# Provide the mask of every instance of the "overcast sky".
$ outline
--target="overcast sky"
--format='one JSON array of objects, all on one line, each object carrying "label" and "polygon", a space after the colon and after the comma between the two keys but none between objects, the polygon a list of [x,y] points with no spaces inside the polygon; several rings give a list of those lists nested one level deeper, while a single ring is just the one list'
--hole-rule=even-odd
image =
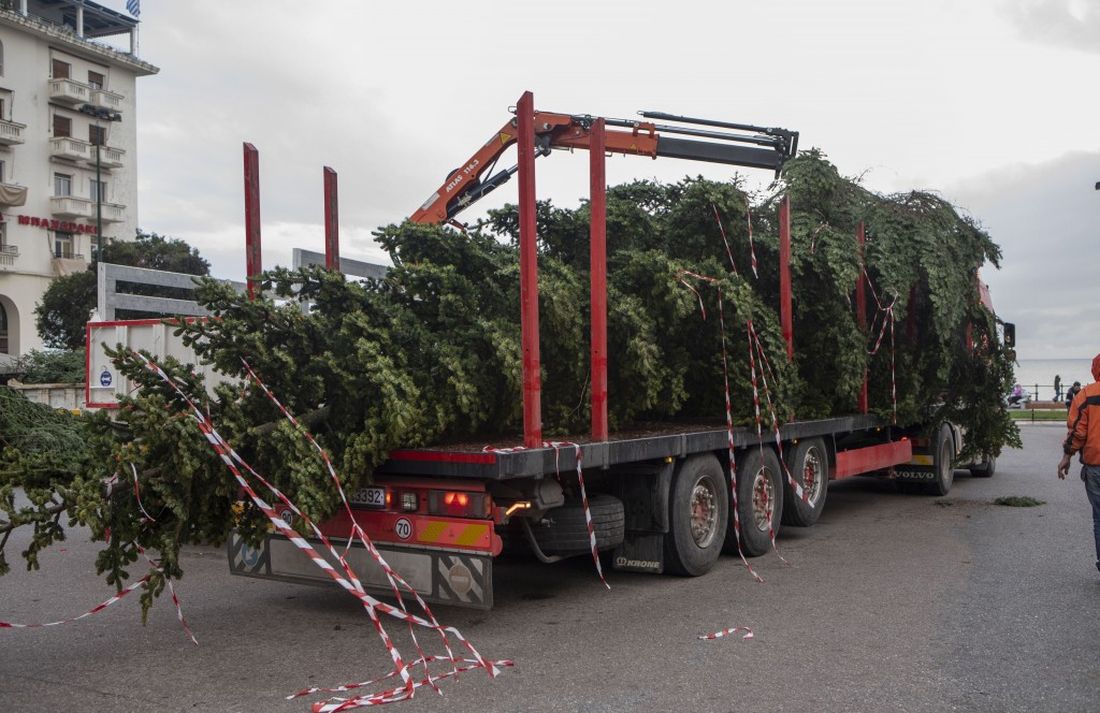
[{"label": "overcast sky", "polygon": [[[540,109],[628,118],[642,108],[800,130],[802,147],[819,146],[848,175],[862,174],[875,190],[933,189],[966,208],[987,227],[1005,252],[1002,271],[984,271],[1001,316],[1018,323],[1021,358],[1091,356],[1100,350],[1100,266],[1093,263],[1100,226],[1100,97],[1100,2],[1093,0],[777,0],[750,2],[560,0],[556,3],[292,1],[286,0],[147,0],[142,3],[140,54],[162,71],[139,82],[139,205],[141,227],[188,240],[212,261],[214,274],[241,280],[244,269],[241,141],[260,148],[264,265],[289,264],[293,246],[322,251],[321,169],[326,163],[339,171],[342,253],[349,257],[379,260],[370,230],[408,215],[510,116],[506,110],[528,88]],[[587,193],[587,156],[557,155],[539,163],[538,195],[571,205]],[[727,179],[728,168],[618,156],[608,161],[609,183],[646,177],[674,180],[688,173]],[[483,202],[489,208],[515,199],[515,181]]]}]

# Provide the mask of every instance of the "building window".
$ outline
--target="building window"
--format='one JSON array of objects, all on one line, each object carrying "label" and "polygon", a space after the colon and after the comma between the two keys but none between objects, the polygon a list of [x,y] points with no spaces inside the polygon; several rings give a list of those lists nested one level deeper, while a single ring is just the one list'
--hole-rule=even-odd
[{"label": "building window", "polygon": [[101,201],[105,202],[108,200],[107,195],[107,185],[106,181],[100,181],[90,180],[91,190],[90,197],[93,202]]},{"label": "building window", "polygon": [[[7,183],[6,178],[6,161],[0,159],[0,184]],[[0,225],[4,225],[1,222]]]},{"label": "building window", "polygon": [[105,80],[105,76],[101,73],[93,71],[88,71],[88,84],[93,89],[103,89],[106,82]]},{"label": "building window", "polygon": [[72,176],[67,174],[54,173],[54,196],[64,197],[72,195]]},{"label": "building window", "polygon": [[53,58],[51,70],[53,79],[68,79],[70,76],[70,64]]},{"label": "building window", "polygon": [[92,145],[101,146],[106,146],[106,128],[101,126],[89,125],[89,141]]},{"label": "building window", "polygon": [[0,353],[9,354],[8,335],[8,318],[6,310],[3,304],[0,302]]},{"label": "building window", "polygon": [[74,254],[74,249],[73,237],[72,233],[54,232],[54,254],[56,258],[73,258]]},{"label": "building window", "polygon": [[71,132],[72,122],[70,118],[60,115],[55,113],[53,119],[53,135],[56,137],[67,137],[71,136]]},{"label": "building window", "polygon": [[3,42],[0,42],[0,76],[3,76],[4,54]]}]

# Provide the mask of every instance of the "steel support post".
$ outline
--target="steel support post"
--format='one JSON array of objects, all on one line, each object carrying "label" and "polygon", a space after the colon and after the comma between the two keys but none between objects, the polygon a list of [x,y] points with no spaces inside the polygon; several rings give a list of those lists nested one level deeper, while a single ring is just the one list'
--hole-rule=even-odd
[{"label": "steel support post", "polygon": [[[857,280],[855,292],[856,311],[857,323],[862,333],[866,334],[867,327],[866,280],[864,273],[865,267],[865,257],[864,253],[865,241],[865,224],[861,221],[857,224],[856,237],[859,254],[860,274]],[[860,413],[869,413],[869,387],[866,369],[858,400],[858,409]]]},{"label": "steel support post", "polygon": [[597,118],[592,127],[590,137],[590,284],[591,352],[591,437],[597,441],[606,441],[609,435],[608,416],[607,372],[608,366],[607,337],[607,276],[606,253],[606,182],[605,159],[605,119]]},{"label": "steel support post", "polygon": [[791,247],[790,224],[790,200],[786,195],[780,203],[779,228],[779,264],[780,300],[781,326],[782,335],[786,344],[788,360],[793,360],[794,353],[793,340],[792,297],[790,267]]},{"label": "steel support post", "polygon": [[521,330],[523,354],[522,366],[523,376],[524,444],[529,449],[542,446],[540,357],[539,350],[539,323],[536,215],[534,118],[533,94],[528,91],[523,94],[516,105],[517,127],[520,259]]},{"label": "steel support post", "polygon": [[244,170],[246,259],[247,287],[249,299],[254,300],[262,292],[258,279],[262,272],[260,214],[260,201],[258,151],[252,144],[245,142],[243,146]]},{"label": "steel support post", "polygon": [[339,238],[338,205],[337,174],[335,170],[326,166],[323,170],[324,192],[325,259],[326,270],[334,271],[340,271]]}]

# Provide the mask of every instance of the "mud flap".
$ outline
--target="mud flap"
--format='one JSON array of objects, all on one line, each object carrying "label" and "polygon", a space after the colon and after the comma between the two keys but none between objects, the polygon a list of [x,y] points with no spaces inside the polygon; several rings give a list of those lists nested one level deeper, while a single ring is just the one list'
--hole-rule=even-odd
[{"label": "mud flap", "polygon": [[665,535],[661,534],[634,534],[628,533],[623,543],[617,547],[614,553],[613,566],[615,570],[622,571],[656,574],[662,574],[664,567],[664,547],[663,543]]},{"label": "mud flap", "polygon": [[[487,610],[493,606],[492,557],[485,554],[390,547],[378,542],[377,547],[387,562],[429,603]],[[299,583],[323,585],[336,583],[287,539],[279,535],[269,534],[259,548],[250,547],[235,530],[227,541],[227,555],[231,573],[235,575]],[[371,593],[383,597],[392,597],[392,590],[384,572],[360,543],[347,553],[347,560]],[[339,564],[314,540],[309,540],[339,572]],[[347,542],[333,540],[333,545],[342,552]]]}]

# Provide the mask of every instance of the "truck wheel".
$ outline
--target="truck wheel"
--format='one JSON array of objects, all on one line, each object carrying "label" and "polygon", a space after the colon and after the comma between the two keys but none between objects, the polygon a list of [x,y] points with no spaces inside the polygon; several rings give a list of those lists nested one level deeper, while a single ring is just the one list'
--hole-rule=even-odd
[{"label": "truck wheel", "polygon": [[717,458],[710,454],[692,456],[681,463],[674,476],[669,501],[669,532],[665,539],[665,564],[668,571],[680,575],[699,576],[710,570],[720,556],[729,516],[729,496],[723,470]]},{"label": "truck wheel", "polygon": [[981,463],[970,467],[970,472],[973,477],[977,477],[988,478],[994,475],[996,467],[996,457],[988,457],[983,459]]},{"label": "truck wheel", "polygon": [[[566,555],[590,552],[591,546],[583,506],[577,499],[547,511],[542,523],[532,523],[532,531],[539,548],[546,554]],[[598,551],[613,548],[623,543],[625,531],[625,514],[623,502],[614,496],[604,494],[595,494],[588,499]]]},{"label": "truck wheel", "polygon": [[926,485],[927,491],[931,495],[942,496],[947,495],[953,485],[954,469],[954,441],[951,428],[947,424],[943,424],[938,431],[933,444],[933,466],[934,480]]},{"label": "truck wheel", "polygon": [[817,438],[800,441],[788,455],[788,467],[792,476],[808,495],[808,502],[804,502],[796,494],[784,476],[784,503],[782,524],[805,527],[815,524],[824,508],[827,493],[829,473],[828,456],[824,440]]},{"label": "truck wheel", "polygon": [[[738,507],[741,528],[740,537],[742,552],[747,556],[758,556],[770,550],[772,529],[778,533],[783,507],[783,481],[780,464],[775,452],[769,448],[749,447],[739,461],[737,467],[737,485]],[[737,542],[733,528],[734,524],[731,517],[723,549],[730,553],[737,553]]]}]

